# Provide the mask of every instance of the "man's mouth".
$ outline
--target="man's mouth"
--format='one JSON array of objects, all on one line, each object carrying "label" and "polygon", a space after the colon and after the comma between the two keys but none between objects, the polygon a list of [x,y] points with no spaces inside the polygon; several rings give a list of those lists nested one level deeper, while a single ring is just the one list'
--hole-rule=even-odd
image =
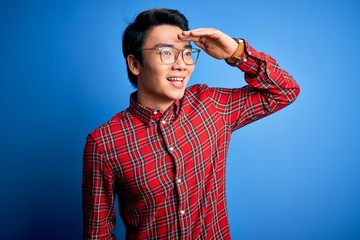
[{"label": "man's mouth", "polygon": [[186,78],[182,77],[168,77],[167,79],[168,81],[177,82],[181,82]]}]

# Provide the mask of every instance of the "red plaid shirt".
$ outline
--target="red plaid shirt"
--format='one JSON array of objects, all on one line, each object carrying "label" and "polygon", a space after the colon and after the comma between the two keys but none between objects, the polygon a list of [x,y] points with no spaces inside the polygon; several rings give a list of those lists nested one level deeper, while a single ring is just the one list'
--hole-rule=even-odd
[{"label": "red plaid shirt", "polygon": [[112,119],[89,134],[84,151],[83,188],[84,239],[115,239],[112,233],[115,226],[115,210],[114,206],[115,196],[118,197],[120,207],[119,211],[125,225],[127,238],[136,239],[230,239],[225,188],[225,167],[230,138],[233,131],[281,109],[294,101],[299,92],[299,87],[292,77],[278,66],[274,59],[263,53],[258,52],[245,42],[246,50],[238,67],[245,72],[245,79],[248,85],[239,89],[210,88],[205,85],[196,85],[188,88],[183,98],[176,102],[164,113],[137,104],[135,93],[131,95],[129,108],[115,115]]}]

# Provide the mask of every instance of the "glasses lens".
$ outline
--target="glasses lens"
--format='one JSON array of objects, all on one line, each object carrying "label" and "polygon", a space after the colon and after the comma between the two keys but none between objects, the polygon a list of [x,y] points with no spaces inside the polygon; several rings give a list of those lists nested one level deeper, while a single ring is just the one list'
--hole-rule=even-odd
[{"label": "glasses lens", "polygon": [[169,47],[162,47],[160,53],[161,59],[164,64],[171,64],[175,62],[175,58],[176,58],[178,53],[177,53],[176,49]]},{"label": "glasses lens", "polygon": [[[160,51],[160,53],[161,61],[165,64],[171,64],[175,63],[177,59],[180,52],[178,49],[171,47],[162,47]],[[192,65],[196,63],[199,56],[199,49],[187,48],[182,51],[182,53],[183,61],[188,65]]]},{"label": "glasses lens", "polygon": [[189,49],[184,49],[183,54],[183,59],[186,64],[191,65],[196,63],[199,55],[199,51],[197,49],[187,48]]}]

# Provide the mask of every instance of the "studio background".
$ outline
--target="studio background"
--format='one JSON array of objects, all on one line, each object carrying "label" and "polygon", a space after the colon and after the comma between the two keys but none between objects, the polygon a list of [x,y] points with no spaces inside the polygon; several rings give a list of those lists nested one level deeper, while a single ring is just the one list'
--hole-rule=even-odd
[{"label": "studio background", "polygon": [[[125,64],[121,50],[121,35],[126,26],[141,11],[156,7],[176,8],[187,16],[191,28],[215,27],[232,36],[245,38],[252,46],[273,56],[301,85],[301,93],[296,102],[277,113],[241,129],[233,134],[228,159],[227,190],[230,226],[233,239],[252,240],[319,240],[360,239],[360,126],[360,78],[359,73],[360,37],[360,1],[309,1],[262,0],[244,1],[164,1],[132,1],[128,0],[108,1],[93,0],[21,1],[15,0],[0,2],[0,113],[1,117],[0,168],[0,239],[81,239],[82,229],[81,190],[82,155],[86,134],[128,106],[129,94],[134,90],[127,78]],[[220,61],[211,58],[202,52],[190,84],[205,83],[211,86],[237,87],[245,85],[242,73]],[[115,233],[118,239],[123,239],[124,229],[119,218]]]}]

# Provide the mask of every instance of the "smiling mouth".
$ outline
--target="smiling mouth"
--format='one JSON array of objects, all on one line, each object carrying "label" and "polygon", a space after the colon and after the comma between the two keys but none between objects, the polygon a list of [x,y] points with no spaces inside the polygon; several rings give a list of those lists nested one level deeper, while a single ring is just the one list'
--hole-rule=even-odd
[{"label": "smiling mouth", "polygon": [[186,78],[182,77],[170,77],[166,79],[169,81],[176,82],[181,82]]}]

